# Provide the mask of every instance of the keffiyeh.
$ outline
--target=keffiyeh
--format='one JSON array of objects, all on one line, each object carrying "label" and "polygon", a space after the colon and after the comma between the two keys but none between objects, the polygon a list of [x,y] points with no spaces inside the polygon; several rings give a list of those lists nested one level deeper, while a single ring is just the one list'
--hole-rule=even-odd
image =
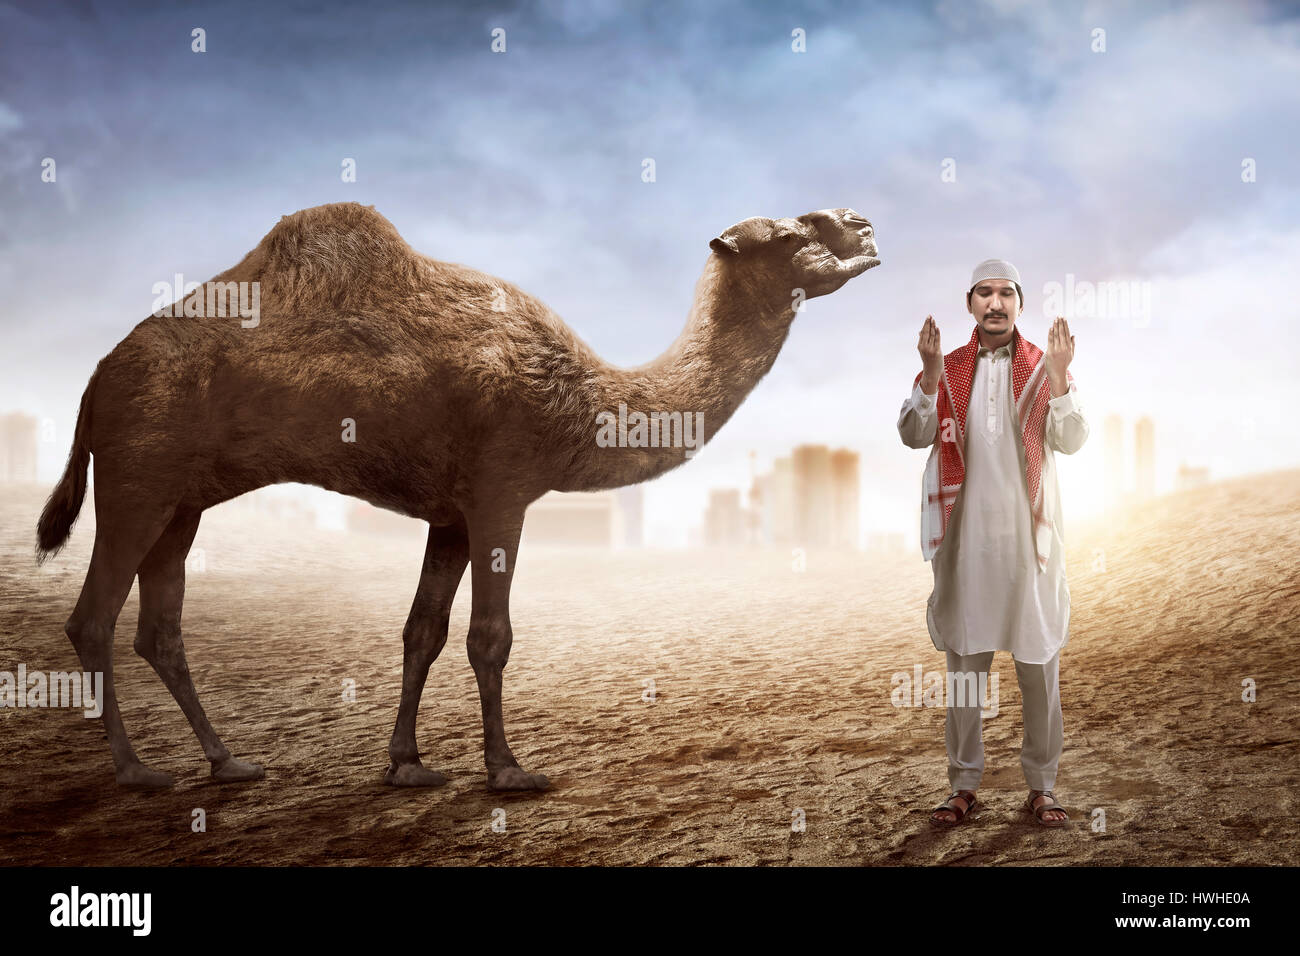
[{"label": "keffiyeh", "polygon": [[[1050,555],[1051,523],[1045,516],[1042,471],[1047,416],[1051,397],[1044,352],[1013,329],[1012,364],[1012,404],[1021,429],[1031,520],[1040,570],[1045,570]],[[939,449],[938,490],[927,494],[927,507],[937,510],[939,520],[931,522],[930,527],[940,529],[929,545],[936,550],[946,534],[952,510],[965,478],[964,455],[967,413],[980,341],[977,324],[968,343],[946,355],[937,395],[938,423],[935,440]],[[1067,371],[1067,383],[1073,383],[1073,376]],[[913,387],[919,383],[923,373],[918,373]]]}]

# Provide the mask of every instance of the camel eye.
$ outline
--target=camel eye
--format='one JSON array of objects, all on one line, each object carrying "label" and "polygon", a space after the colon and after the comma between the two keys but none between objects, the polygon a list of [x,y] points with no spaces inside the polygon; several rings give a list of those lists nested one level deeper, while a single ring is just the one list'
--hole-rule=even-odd
[{"label": "camel eye", "polygon": [[778,239],[784,242],[788,242],[798,237],[798,233],[789,232],[779,234]]}]

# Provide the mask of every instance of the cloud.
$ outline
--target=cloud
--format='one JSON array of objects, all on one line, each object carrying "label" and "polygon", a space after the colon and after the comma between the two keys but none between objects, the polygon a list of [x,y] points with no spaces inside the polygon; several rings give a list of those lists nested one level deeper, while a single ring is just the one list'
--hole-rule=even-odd
[{"label": "cloud", "polygon": [[0,102],[0,137],[6,136],[13,132],[22,128],[23,124],[22,118],[14,109],[4,102]]}]

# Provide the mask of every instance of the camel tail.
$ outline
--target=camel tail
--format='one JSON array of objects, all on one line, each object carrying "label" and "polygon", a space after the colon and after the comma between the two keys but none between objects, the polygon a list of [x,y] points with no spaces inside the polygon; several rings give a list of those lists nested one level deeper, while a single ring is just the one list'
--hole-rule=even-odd
[{"label": "camel tail", "polygon": [[48,500],[40,517],[37,528],[37,564],[42,563],[61,549],[69,537],[85,497],[87,471],[91,457],[90,442],[90,429],[92,397],[99,371],[96,367],[81,399],[72,448],[63,475]]}]

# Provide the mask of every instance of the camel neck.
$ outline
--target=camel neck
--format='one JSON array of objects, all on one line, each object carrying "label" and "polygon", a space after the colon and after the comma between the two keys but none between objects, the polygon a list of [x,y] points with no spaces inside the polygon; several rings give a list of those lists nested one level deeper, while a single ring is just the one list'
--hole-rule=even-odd
[{"label": "camel neck", "polygon": [[[788,298],[766,296],[756,284],[728,274],[715,257],[711,258],[697,286],[696,296],[685,327],[675,342],[658,358],[640,367],[622,370],[606,365],[592,383],[594,418],[601,418],[610,426],[602,441],[590,441],[576,457],[568,490],[606,488],[646,481],[686,462],[727,422],[752,389],[771,368],[787,336],[792,315]],[[623,420],[627,420],[626,439],[623,443]]]}]

